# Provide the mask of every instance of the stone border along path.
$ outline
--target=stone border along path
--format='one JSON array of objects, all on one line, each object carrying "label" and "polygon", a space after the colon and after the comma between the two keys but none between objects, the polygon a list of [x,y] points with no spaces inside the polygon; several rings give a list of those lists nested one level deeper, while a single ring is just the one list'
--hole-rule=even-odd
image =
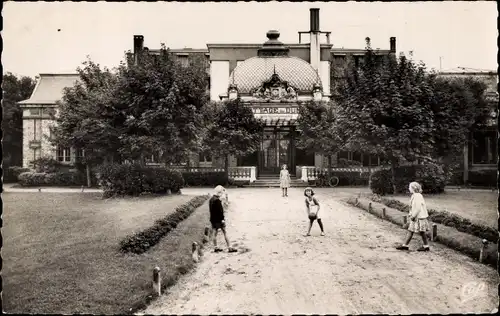
[{"label": "stone border along path", "polygon": [[[289,189],[289,198],[282,198],[280,189],[228,189],[230,205],[227,214],[228,235],[239,251],[238,253],[214,253],[206,249],[203,259],[195,271],[185,276],[164,295],[154,302],[142,314],[291,314],[295,313],[318,314],[348,314],[371,313],[401,314],[422,313],[491,313],[498,305],[498,275],[496,271],[444,246],[431,242],[431,252],[402,252],[394,249],[394,244],[400,242],[404,236],[404,230],[338,200],[352,194],[354,190],[334,189],[317,189],[317,195],[322,205],[322,216],[325,226],[326,236],[320,237],[317,223],[313,228],[311,237],[304,237],[307,225],[302,189]],[[411,245],[412,250],[418,247],[420,241],[415,238]],[[221,235],[218,243],[224,243]]]}]

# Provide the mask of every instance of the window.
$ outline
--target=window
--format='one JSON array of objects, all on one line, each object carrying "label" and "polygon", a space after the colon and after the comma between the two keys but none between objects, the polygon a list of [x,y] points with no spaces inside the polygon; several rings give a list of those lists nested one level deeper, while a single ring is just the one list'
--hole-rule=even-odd
[{"label": "window", "polygon": [[33,140],[37,140],[37,120],[33,119]]},{"label": "window", "polygon": [[368,166],[372,165],[370,163],[370,155],[366,154],[363,155],[362,164],[364,166]]},{"label": "window", "polygon": [[188,55],[177,55],[178,59],[179,62],[182,67],[187,67],[189,66],[189,62]]},{"label": "window", "polygon": [[495,131],[483,131],[479,132],[473,132],[472,157],[472,164],[497,164],[497,155],[498,151],[497,144],[497,139]]},{"label": "window", "polygon": [[376,155],[372,155],[364,154],[363,157],[363,166],[376,166],[380,165],[380,161],[378,156]]},{"label": "window", "polygon": [[149,156],[145,157],[145,162],[147,163],[156,164],[160,163],[160,159],[161,153],[155,153]]},{"label": "window", "polygon": [[61,146],[58,146],[57,149],[57,160],[61,162],[70,162],[71,160],[71,153],[70,148],[65,147]]},{"label": "window", "polygon": [[344,159],[349,160],[349,152],[346,151],[342,151],[338,153],[338,159]]},{"label": "window", "polygon": [[41,115],[41,109],[39,108],[34,108],[30,109],[30,115]]},{"label": "window", "polygon": [[200,163],[205,162],[212,162],[212,158],[210,154],[208,153],[200,153],[199,155],[199,159]]},{"label": "window", "polygon": [[76,149],[76,158],[79,162],[80,161],[85,157],[85,154],[84,149],[78,148],[80,149]]},{"label": "window", "polygon": [[362,162],[362,154],[358,152],[352,152],[352,160],[358,162]]}]

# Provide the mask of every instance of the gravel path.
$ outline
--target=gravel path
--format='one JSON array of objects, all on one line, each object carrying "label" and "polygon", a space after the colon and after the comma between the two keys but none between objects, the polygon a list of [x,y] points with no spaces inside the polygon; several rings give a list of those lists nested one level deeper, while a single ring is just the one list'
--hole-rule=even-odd
[{"label": "gravel path", "polygon": [[[371,313],[401,314],[422,313],[471,313],[492,312],[498,305],[498,275],[494,269],[482,265],[459,253],[438,244],[431,244],[431,252],[421,253],[414,251],[408,253],[396,251],[393,246],[403,238],[405,232],[396,226],[339,201],[348,194],[344,189],[319,189],[317,195],[322,205],[322,215],[325,226],[326,236],[320,237],[317,223],[313,228],[311,237],[304,237],[307,225],[302,189],[290,189],[289,198],[282,198],[279,189],[235,189],[229,191],[230,206],[227,217],[229,238],[240,249],[238,253],[213,253],[208,248],[202,261],[194,272],[186,276],[147,309],[144,314],[291,314],[295,313],[316,314],[348,314]],[[411,246],[413,250],[419,246],[420,240],[415,238]],[[219,243],[223,244],[223,239],[219,234]]]}]

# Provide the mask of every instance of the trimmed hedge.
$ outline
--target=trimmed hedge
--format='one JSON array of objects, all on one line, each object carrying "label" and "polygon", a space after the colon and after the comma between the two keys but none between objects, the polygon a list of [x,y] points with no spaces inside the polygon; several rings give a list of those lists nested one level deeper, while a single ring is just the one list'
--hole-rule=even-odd
[{"label": "trimmed hedge", "polygon": [[12,166],[5,169],[3,169],[3,181],[6,183],[19,182],[18,178],[20,174],[26,172],[30,172],[30,168],[25,168],[18,166]]},{"label": "trimmed hedge", "polygon": [[105,198],[113,196],[124,196],[126,195],[137,196],[144,193],[161,194],[165,194],[169,192],[174,193],[178,193],[183,186],[184,182],[182,175],[179,171],[167,169],[163,167],[148,167],[137,164],[106,164],[99,167],[100,183],[103,189]]},{"label": "trimmed hedge", "polygon": [[224,172],[182,172],[182,176],[186,185],[191,186],[209,186],[214,187],[218,185],[226,185],[228,179],[227,178]]},{"label": "trimmed hedge", "polygon": [[34,172],[24,172],[19,175],[18,179],[19,185],[29,187],[32,186],[77,186],[86,185],[86,177],[84,174],[77,172],[61,171],[56,173]]},{"label": "trimmed hedge", "polygon": [[[465,254],[476,260],[479,258],[479,252],[482,242],[480,238],[467,233],[461,232],[454,228],[445,225],[437,224],[438,231],[435,242],[436,241],[440,243]],[[369,200],[359,199],[350,197],[347,201],[347,203],[364,210],[370,213],[400,226],[403,226],[403,217],[400,210],[390,207],[386,207],[385,218],[383,216],[382,208],[388,205],[380,204],[374,200],[374,203],[369,203]],[[498,244],[493,244],[486,248],[484,256],[484,263],[496,268],[498,261]],[[430,232],[427,233],[430,237]]]},{"label": "trimmed hedge", "polygon": [[420,183],[424,193],[443,193],[446,185],[447,179],[446,175],[442,167],[436,164],[430,163],[423,165],[400,166],[395,168],[395,180],[396,192],[394,192],[392,180],[391,169],[386,169],[378,170],[372,173],[370,181],[370,188],[373,193],[382,195],[398,193],[404,193],[408,192],[408,187],[409,183],[415,181]]},{"label": "trimmed hedge", "polygon": [[[498,231],[490,227],[481,224],[473,223],[468,219],[462,217],[445,211],[439,211],[432,209],[428,209],[429,216],[429,220],[436,223],[442,224],[446,226],[456,228],[458,231],[470,234],[487,240],[496,244],[499,238]],[[370,199],[375,202],[382,203],[388,207],[393,208],[405,213],[408,213],[410,209],[409,205],[394,199],[382,198],[384,197],[371,196]]]},{"label": "trimmed hedge", "polygon": [[176,228],[178,224],[191,215],[194,211],[208,200],[209,195],[205,195],[201,196],[196,196],[188,202],[176,208],[174,212],[162,219],[157,220],[153,226],[145,230],[129,236],[120,241],[120,250],[125,253],[129,253],[142,254],[155,245],[165,236],[171,231]]},{"label": "trimmed hedge", "polygon": [[496,168],[491,170],[485,170],[469,171],[468,180],[468,185],[476,186],[491,187],[497,187],[498,181],[497,176],[497,172]]}]

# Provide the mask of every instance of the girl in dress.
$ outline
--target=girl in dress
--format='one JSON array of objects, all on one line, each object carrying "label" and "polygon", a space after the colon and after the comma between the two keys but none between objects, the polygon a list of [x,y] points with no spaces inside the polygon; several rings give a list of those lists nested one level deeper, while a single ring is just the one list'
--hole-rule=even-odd
[{"label": "girl in dress", "polygon": [[426,233],[429,229],[428,214],[425,201],[421,193],[422,189],[420,184],[416,182],[411,182],[409,186],[409,190],[412,195],[410,200],[410,204],[411,208],[409,214],[410,219],[408,227],[408,231],[405,243],[395,248],[401,250],[409,250],[409,244],[412,238],[414,233],[418,233],[421,235],[423,242],[423,246],[417,249],[417,251],[429,251],[429,247]]},{"label": "girl in dress", "polygon": [[304,195],[306,196],[305,201],[307,211],[309,220],[309,227],[306,236],[310,236],[310,232],[313,224],[316,219],[321,229],[321,236],[325,236],[324,232],[322,220],[321,220],[319,212],[320,208],[320,205],[316,197],[314,197],[314,192],[311,187],[307,187],[304,191]]},{"label": "girl in dress", "polygon": [[280,187],[282,190],[282,197],[283,197],[287,196],[288,198],[287,190],[290,185],[290,175],[287,169],[287,165],[285,163],[282,167],[282,169],[280,172]]}]

